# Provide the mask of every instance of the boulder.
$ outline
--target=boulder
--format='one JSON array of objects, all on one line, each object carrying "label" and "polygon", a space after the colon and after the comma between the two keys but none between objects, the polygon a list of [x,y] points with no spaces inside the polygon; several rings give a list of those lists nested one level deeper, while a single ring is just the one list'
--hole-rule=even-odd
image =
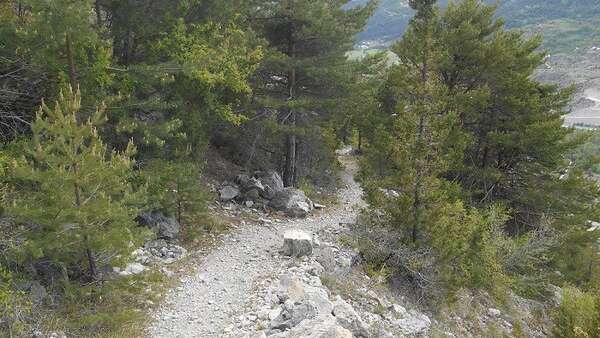
[{"label": "boulder", "polygon": [[333,302],[333,310],[332,312],[335,317],[338,324],[352,332],[355,336],[360,337],[369,337],[369,332],[368,327],[362,320],[351,305],[346,302],[339,297]]},{"label": "boulder", "polygon": [[305,320],[296,327],[289,331],[270,336],[273,338],[352,338],[354,337],[350,331],[338,325],[333,317],[329,314],[326,318],[320,319]]},{"label": "boulder", "polygon": [[335,271],[336,265],[336,259],[334,251],[331,247],[327,246],[319,249],[316,254],[316,261],[323,267],[325,272],[331,273]]},{"label": "boulder", "polygon": [[264,187],[264,189],[262,192],[262,196],[267,199],[271,199],[275,197],[276,193],[283,190],[284,186],[283,181],[281,177],[276,171],[271,170],[266,172],[259,172],[255,173],[255,177],[257,177],[260,181]]},{"label": "boulder", "polygon": [[306,195],[300,190],[293,188],[286,188],[274,194],[269,205],[276,210],[285,212],[288,216],[295,217],[306,217],[314,208],[312,201],[306,197]]},{"label": "boulder", "polygon": [[414,310],[410,310],[402,319],[393,320],[394,326],[398,327],[403,334],[412,336],[417,335],[423,334],[428,331],[431,325],[431,320],[425,315]]},{"label": "boulder", "polygon": [[284,331],[296,326],[305,319],[311,319],[317,317],[317,309],[315,305],[310,302],[304,302],[302,301],[294,302],[288,299],[283,305],[281,313],[276,318],[271,321],[270,326],[271,330],[275,330]]},{"label": "boulder", "polygon": [[322,288],[306,285],[304,288],[304,300],[314,304],[317,310],[318,316],[323,316],[331,314],[333,310],[333,304],[330,300],[326,290]]},{"label": "boulder", "polygon": [[237,184],[242,187],[246,186],[247,185],[250,178],[248,175],[244,174],[241,174],[237,175],[234,181]]},{"label": "boulder", "polygon": [[181,228],[181,226],[175,218],[167,217],[160,212],[156,211],[150,212],[144,212],[137,217],[136,220],[140,226],[145,226],[149,228],[156,234],[157,238],[171,240],[177,238]]},{"label": "boulder", "polygon": [[220,201],[224,202],[228,202],[235,199],[240,195],[240,191],[238,187],[234,185],[225,185],[219,189],[219,197]]},{"label": "boulder", "polygon": [[254,205],[254,203],[258,203],[262,202],[262,200],[260,192],[258,189],[253,189],[249,190],[246,190],[243,195],[243,200],[246,201],[252,201]]},{"label": "boulder", "polygon": [[306,232],[299,230],[289,230],[284,233],[284,241],[282,249],[282,253],[287,256],[296,257],[308,256],[312,254],[313,249],[312,244],[312,235]]},{"label": "boulder", "polygon": [[280,302],[282,303],[288,300],[295,302],[300,301],[304,298],[305,294],[304,290],[304,286],[298,277],[294,277],[287,275],[281,278],[279,288],[277,291],[277,296]]},{"label": "boulder", "polygon": [[259,192],[261,192],[265,190],[265,188],[259,179],[253,177],[248,180],[242,187],[243,191],[247,191],[256,190]]}]

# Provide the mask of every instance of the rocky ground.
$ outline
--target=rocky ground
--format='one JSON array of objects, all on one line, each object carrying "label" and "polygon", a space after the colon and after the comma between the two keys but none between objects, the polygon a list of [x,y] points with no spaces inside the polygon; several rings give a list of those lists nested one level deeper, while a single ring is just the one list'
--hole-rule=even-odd
[{"label": "rocky ground", "polygon": [[[344,188],[339,191],[339,204],[302,219],[286,219],[282,220],[263,218],[261,222],[239,226],[236,231],[226,236],[222,244],[194,267],[192,274],[181,279],[180,287],[170,291],[165,301],[156,311],[148,333],[152,337],[248,337],[260,336],[287,337],[369,337],[374,336],[393,337],[403,333],[411,335],[426,331],[431,321],[424,315],[415,311],[409,311],[364,286],[356,285],[352,292],[343,292],[344,276],[352,270],[354,253],[341,248],[337,243],[347,224],[354,223],[359,210],[364,204],[361,189],[353,178],[356,168],[355,162],[346,155],[343,160],[346,168],[342,176]],[[299,230],[312,238],[309,255],[299,258],[286,257],[281,251],[284,234],[291,230]],[[378,314],[368,312],[364,308],[377,309]],[[370,283],[369,278],[364,276],[365,283]]]},{"label": "rocky ground", "polygon": [[[287,218],[281,213],[274,217],[252,208],[256,222],[239,220],[233,231],[222,238],[221,244],[207,254],[188,253],[187,261],[194,265],[189,268],[190,273],[180,279],[180,286],[169,291],[164,302],[155,310],[147,335],[152,337],[299,338],[371,337],[376,338],[405,337],[467,337],[512,336],[547,337],[548,319],[544,314],[547,308],[542,304],[511,294],[508,301],[498,310],[489,295],[467,290],[457,296],[457,301],[450,307],[436,311],[435,316],[412,304],[402,291],[391,289],[385,277],[374,274],[367,275],[358,255],[346,242],[352,235],[358,213],[365,205],[360,187],[352,178],[357,169],[356,160],[350,155],[351,151],[340,151],[340,158],[345,166],[342,176],[344,186],[339,192],[339,203],[300,219]],[[235,216],[250,210],[246,206],[234,203],[220,205],[224,216]],[[152,257],[162,253],[149,246],[140,257]],[[167,250],[166,260],[177,252],[176,248]]]}]

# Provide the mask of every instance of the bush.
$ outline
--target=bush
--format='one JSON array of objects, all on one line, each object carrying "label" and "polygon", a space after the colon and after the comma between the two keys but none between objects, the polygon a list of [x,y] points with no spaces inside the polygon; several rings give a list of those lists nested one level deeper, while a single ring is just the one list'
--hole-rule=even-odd
[{"label": "bush", "polygon": [[125,259],[139,241],[143,240],[143,233],[133,220],[138,212],[136,207],[142,192],[134,190],[129,181],[132,174],[134,147],[132,143],[121,153],[108,149],[99,136],[96,128],[106,120],[102,105],[85,123],[80,122],[81,97],[79,92],[69,91],[66,96],[61,95],[52,110],[43,103],[32,126],[33,140],[26,148],[25,157],[14,166],[14,187],[17,191],[8,211],[20,220],[31,224],[22,235],[25,240],[16,248],[22,264],[33,263],[43,258],[60,267],[75,279],[97,279],[101,265],[117,263]]},{"label": "bush", "polygon": [[553,336],[559,338],[575,338],[600,337],[600,303],[598,299],[591,294],[583,292],[576,288],[572,287],[565,287],[563,291],[561,304],[556,310],[553,317],[554,323]]},{"label": "bush", "polygon": [[9,337],[24,336],[28,327],[27,324],[27,320],[30,316],[31,310],[31,306],[23,292],[16,291],[13,285],[13,274],[0,263],[0,334],[6,333]]},{"label": "bush", "polygon": [[155,159],[148,162],[141,172],[142,181],[147,184],[148,196],[148,202],[147,207],[154,210],[158,210],[170,216],[175,216],[180,223],[185,223],[194,219],[201,213],[205,211],[205,202],[207,199],[207,194],[202,185],[200,180],[201,174],[198,164],[192,161],[172,161]]}]

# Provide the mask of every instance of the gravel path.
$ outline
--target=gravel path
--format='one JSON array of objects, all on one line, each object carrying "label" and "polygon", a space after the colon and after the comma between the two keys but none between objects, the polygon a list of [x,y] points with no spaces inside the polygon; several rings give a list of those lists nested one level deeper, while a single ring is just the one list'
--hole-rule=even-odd
[{"label": "gravel path", "polygon": [[227,337],[228,329],[236,324],[239,315],[244,313],[244,306],[248,301],[256,287],[265,277],[277,275],[284,267],[278,253],[282,243],[282,237],[285,230],[295,228],[315,233],[325,228],[337,228],[340,223],[350,223],[356,221],[357,205],[362,206],[361,190],[358,184],[354,181],[353,176],[356,171],[356,162],[345,156],[342,160],[345,166],[342,176],[344,188],[339,191],[340,204],[334,208],[301,220],[291,220],[266,226],[255,224],[249,224],[238,229],[235,233],[228,235],[223,244],[209,255],[195,267],[193,275],[183,278],[180,287],[170,292],[162,306],[155,313],[153,322],[148,330],[150,337]]}]

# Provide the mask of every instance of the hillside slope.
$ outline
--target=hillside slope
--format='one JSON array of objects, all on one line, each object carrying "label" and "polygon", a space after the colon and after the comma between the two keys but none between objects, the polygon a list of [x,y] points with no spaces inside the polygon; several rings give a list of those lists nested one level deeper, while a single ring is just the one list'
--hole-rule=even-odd
[{"label": "hillside slope", "polygon": [[[500,2],[497,15],[505,18],[507,26],[513,28],[519,28],[531,33],[542,33],[545,37],[545,45],[552,53],[572,51],[575,47],[590,47],[600,42],[600,2],[595,0],[579,0],[575,1],[555,0],[505,0]],[[404,31],[412,15],[412,11],[408,5],[408,0],[382,0],[379,7],[366,28],[358,37],[359,43],[362,47],[377,47],[387,45],[400,37]],[[363,4],[367,0],[353,0],[352,5]],[[446,6],[449,0],[440,0],[440,6]],[[494,3],[496,0],[485,0],[489,3]]]}]

